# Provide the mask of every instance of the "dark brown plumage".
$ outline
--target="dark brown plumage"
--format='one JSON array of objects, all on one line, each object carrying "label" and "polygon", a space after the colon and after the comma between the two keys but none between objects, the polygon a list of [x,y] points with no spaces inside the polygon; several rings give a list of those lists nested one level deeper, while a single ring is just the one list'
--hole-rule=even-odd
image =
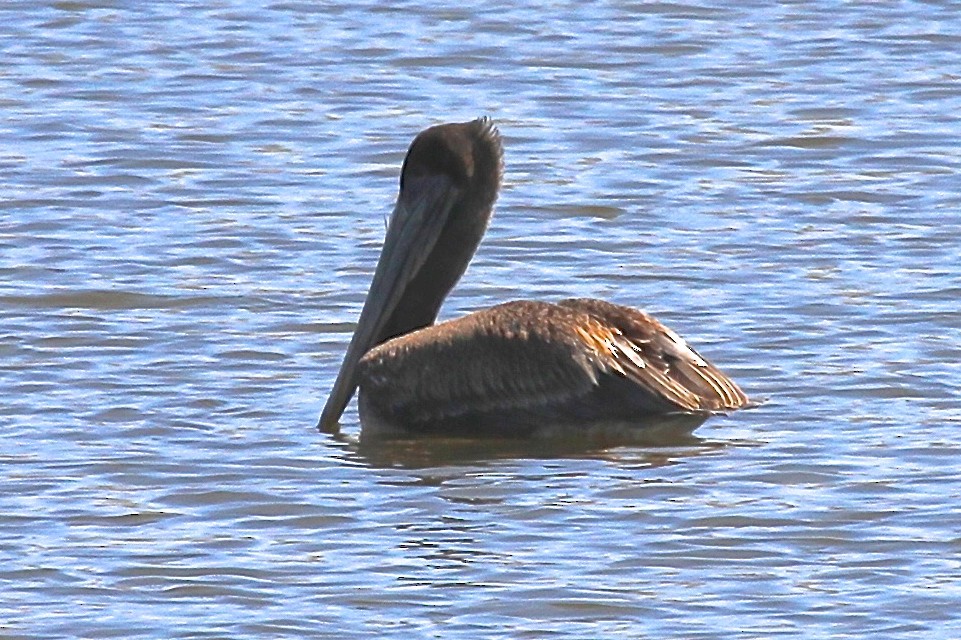
[{"label": "dark brown plumage", "polygon": [[431,327],[444,298],[466,268],[486,228],[500,184],[503,150],[496,130],[487,119],[439,126],[425,130],[413,141],[402,170],[401,189],[371,288],[335,386],[321,417],[321,427],[332,431],[355,388],[359,385],[361,418],[365,430],[518,436],[558,424],[627,423],[648,421],[651,416],[674,414],[705,415],[751,405],[739,387],[656,319],[638,310],[593,299],[569,299],[556,304],[536,301],[512,301]]}]

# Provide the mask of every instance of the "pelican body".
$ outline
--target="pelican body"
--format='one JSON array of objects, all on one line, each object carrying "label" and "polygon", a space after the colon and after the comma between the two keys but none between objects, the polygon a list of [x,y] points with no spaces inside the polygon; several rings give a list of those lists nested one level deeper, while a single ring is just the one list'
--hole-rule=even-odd
[{"label": "pelican body", "polygon": [[710,414],[741,408],[752,404],[738,386],[666,326],[639,310],[594,299],[571,299],[558,302],[512,301],[433,325],[443,301],[466,269],[488,225],[500,187],[503,168],[501,138],[489,118],[469,122],[439,125],[424,130],[412,141],[401,171],[400,190],[370,289],[338,376],[320,418],[320,428],[333,432],[354,391],[359,387],[359,410],[364,433],[432,433],[486,436],[527,436],[543,428],[611,423],[646,424],[658,416],[687,415],[702,420]]}]

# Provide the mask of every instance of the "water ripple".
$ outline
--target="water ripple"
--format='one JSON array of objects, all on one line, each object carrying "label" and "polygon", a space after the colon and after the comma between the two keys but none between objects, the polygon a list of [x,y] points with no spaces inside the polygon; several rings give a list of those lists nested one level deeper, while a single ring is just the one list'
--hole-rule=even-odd
[{"label": "water ripple", "polygon": [[[414,3],[164,2],[141,6],[83,0],[15,2],[3,6],[0,280],[0,464],[0,628],[5,637],[486,637],[885,638],[959,635],[958,486],[958,272],[961,31],[951,6],[922,2],[858,5],[689,2],[469,3],[446,7]],[[316,420],[362,303],[411,135],[428,124],[493,115],[507,145],[505,186],[488,237],[441,314],[446,318],[511,298],[602,297],[654,311],[765,402],[760,408],[652,440],[589,439],[528,443],[416,440],[379,448],[359,444],[353,408],[339,440],[317,433]]]}]

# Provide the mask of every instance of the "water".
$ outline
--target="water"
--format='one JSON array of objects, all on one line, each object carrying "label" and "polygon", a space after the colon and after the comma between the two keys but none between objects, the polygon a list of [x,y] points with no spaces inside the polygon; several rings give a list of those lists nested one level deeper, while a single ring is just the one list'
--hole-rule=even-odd
[{"label": "water", "polygon": [[[471,3],[464,5],[94,1],[9,2],[0,7],[0,398],[0,635],[9,638],[546,637],[949,638],[961,636],[959,327],[961,204],[961,27],[948,3],[803,3]],[[681,333],[766,404],[704,424],[692,439],[613,446],[416,443],[369,451],[358,446],[356,411],[348,410],[341,439],[314,430],[358,313],[393,201],[400,161],[413,134],[429,124],[492,115],[504,134],[508,175],[493,225],[475,261],[442,312],[445,318],[510,298],[600,297],[648,309]]]}]

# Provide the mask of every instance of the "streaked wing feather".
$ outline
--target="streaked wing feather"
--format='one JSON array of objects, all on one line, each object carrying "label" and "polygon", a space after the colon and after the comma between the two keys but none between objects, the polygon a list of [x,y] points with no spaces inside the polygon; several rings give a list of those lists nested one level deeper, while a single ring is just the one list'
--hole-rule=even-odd
[{"label": "streaked wing feather", "polygon": [[560,305],[588,313],[619,333],[615,345],[621,360],[629,362],[630,366],[624,367],[626,375],[646,390],[658,395],[682,409],[690,411],[721,411],[751,405],[750,401],[740,388],[723,373],[703,357],[674,332],[651,316],[639,310],[594,299],[571,299],[562,301]]}]

